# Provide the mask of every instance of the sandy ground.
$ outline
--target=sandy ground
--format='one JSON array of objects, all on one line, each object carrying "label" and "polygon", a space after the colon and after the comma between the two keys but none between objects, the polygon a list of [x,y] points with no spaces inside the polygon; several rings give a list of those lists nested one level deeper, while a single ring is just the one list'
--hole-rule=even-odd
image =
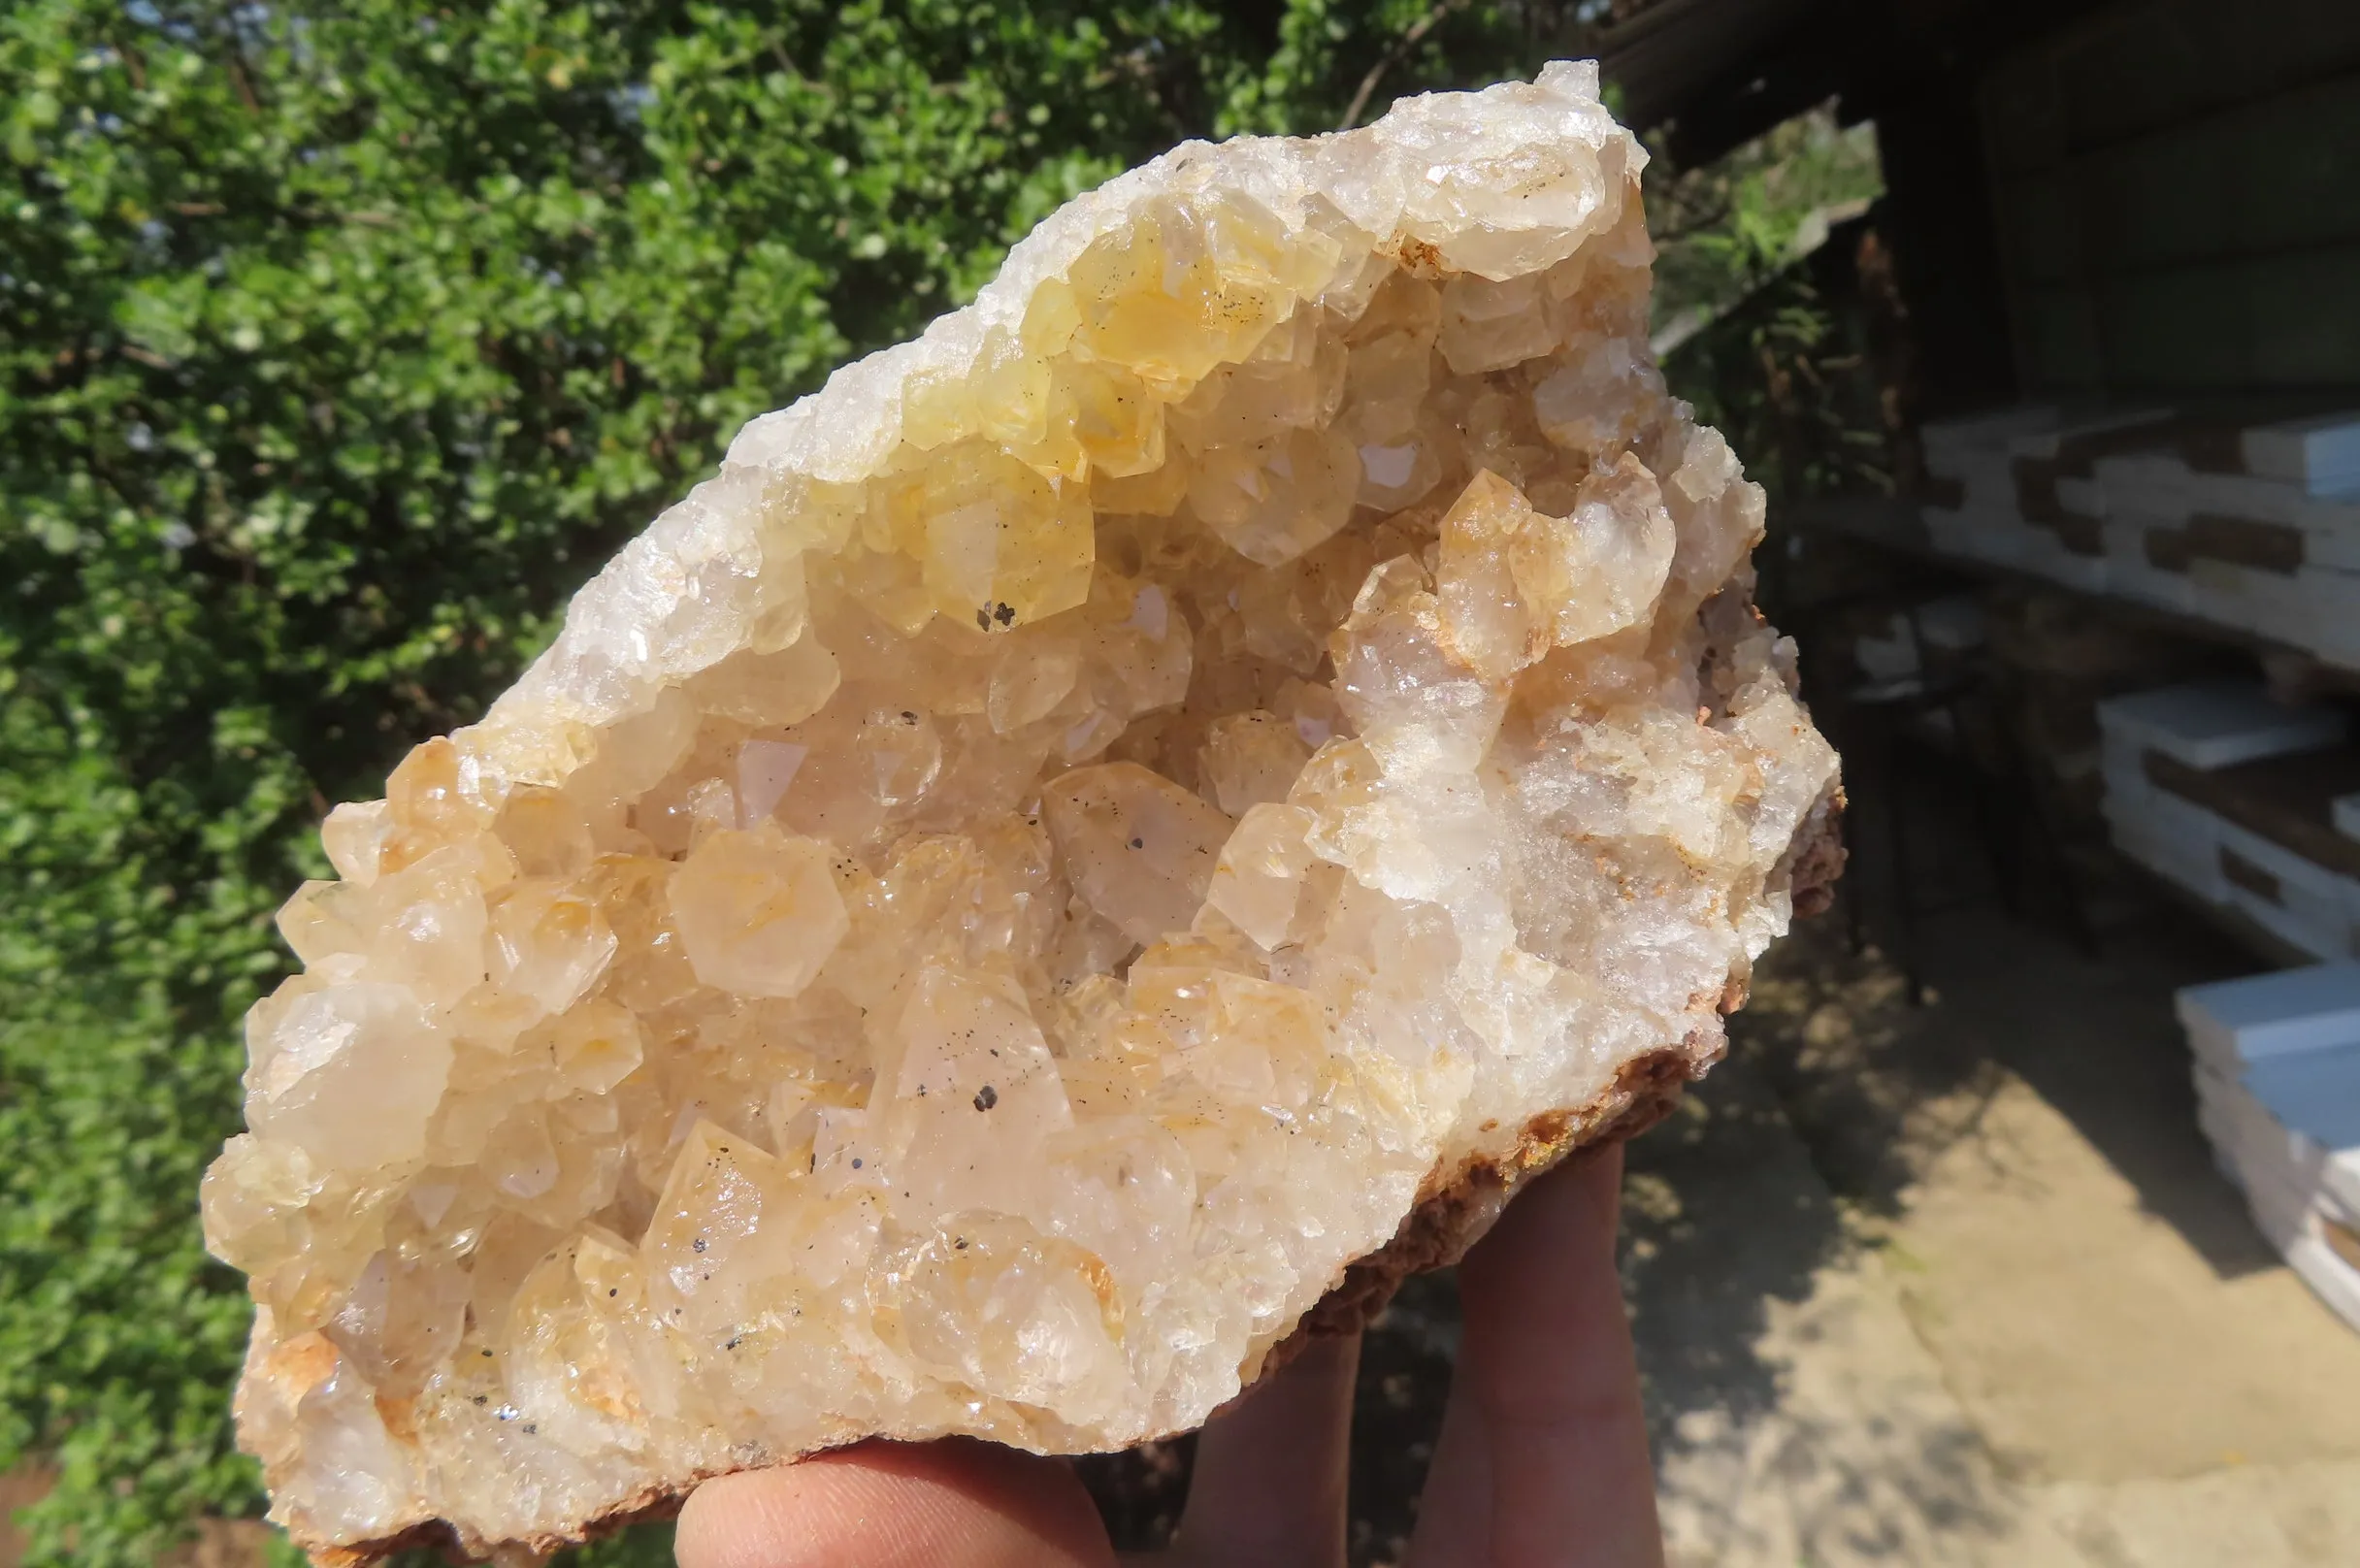
[{"label": "sandy ground", "polygon": [[2234,950],[2159,911],[2109,933],[2095,963],[2061,940],[1976,906],[1930,923],[1924,950],[1934,1002],[1912,1009],[1888,966],[1849,956],[1828,925],[1800,933],[1769,965],[1729,1061],[1677,1120],[1632,1148],[1624,1269],[1653,1413],[1667,1533],[1681,1564],[1985,1563],[2106,1568],[2360,1563],[2360,1337],[2328,1313],[2264,1248],[2195,1128],[2184,1047],[2169,1011],[2173,987],[2254,966]]}]

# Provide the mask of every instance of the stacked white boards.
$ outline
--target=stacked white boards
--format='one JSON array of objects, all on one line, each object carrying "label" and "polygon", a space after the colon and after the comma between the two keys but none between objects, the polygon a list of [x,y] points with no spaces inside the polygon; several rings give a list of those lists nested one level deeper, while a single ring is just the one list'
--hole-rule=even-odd
[{"label": "stacked white boards", "polygon": [[2205,901],[2264,929],[2285,945],[2314,958],[2340,960],[2360,956],[2360,751],[2345,743],[2347,714],[2335,704],[2289,706],[2276,702],[2258,682],[2221,681],[2170,687],[2109,700],[2098,704],[2106,818],[2118,850]]},{"label": "stacked white boards", "polygon": [[2242,1189],[2258,1228],[2303,1280],[2344,1320],[2360,1328],[2360,965],[2342,964],[2288,970],[2181,991],[2177,1005],[2192,1050],[2199,1121],[2225,1174]]},{"label": "stacked white boards", "polygon": [[[1936,479],[1935,496],[1922,514],[1935,549],[2036,573],[2086,591],[2101,592],[2108,586],[2103,545],[2095,525],[2061,509],[2053,476],[2060,446],[2074,437],[2091,434],[2088,420],[2069,419],[2055,407],[2037,404],[1923,427],[1922,435],[1927,472]],[[2106,424],[2152,422],[2158,415],[2099,417]]]},{"label": "stacked white boards", "polygon": [[2072,413],[2051,405],[2030,405],[1924,427],[1922,438],[1933,493],[1922,513],[1931,543],[1941,552],[2031,572],[2081,590],[2129,599],[2307,652],[2328,663],[2360,670],[2360,411],[2244,426],[2184,418],[2162,408]]},{"label": "stacked white boards", "polygon": [[1854,636],[1852,652],[1856,669],[1870,682],[1897,682],[1918,678],[1935,667],[1985,645],[1989,631],[1981,599],[1973,595],[1950,595],[1896,610]]}]

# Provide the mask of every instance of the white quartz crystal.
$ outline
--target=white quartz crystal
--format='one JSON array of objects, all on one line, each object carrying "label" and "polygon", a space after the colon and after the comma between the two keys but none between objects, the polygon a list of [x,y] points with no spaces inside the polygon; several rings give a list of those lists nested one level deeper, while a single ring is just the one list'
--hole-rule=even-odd
[{"label": "white quartz crystal", "polygon": [[1411,99],[1358,133],[1186,147],[1066,206],[1017,247],[974,304],[741,431],[722,466],[579,593],[557,640],[480,724],[412,751],[378,802],[338,808],[324,833],[340,880],[298,892],[280,925],[306,968],[249,1015],[248,1123],[206,1178],[210,1245],[249,1275],[258,1311],[238,1414],[285,1524],[324,1561],[366,1562],[407,1539],[477,1552],[541,1550],[718,1473],[861,1438],[972,1433],[1041,1451],[1103,1450],[1199,1424],[1423,1199],[1588,1106],[1649,1052],[1710,1058],[1721,1007],[1786,919],[1797,830],[1833,796],[1836,760],[1792,696],[1792,655],[1749,604],[1764,504],[1722,440],[1668,397],[1646,350],[1650,262],[1635,144],[1599,106],[1593,66],[1555,65],[1534,83]]}]

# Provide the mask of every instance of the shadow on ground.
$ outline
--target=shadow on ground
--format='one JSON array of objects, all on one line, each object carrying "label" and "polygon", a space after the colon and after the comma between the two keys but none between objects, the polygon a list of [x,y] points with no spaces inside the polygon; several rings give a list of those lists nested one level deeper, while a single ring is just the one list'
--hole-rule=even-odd
[{"label": "shadow on ground", "polygon": [[[1765,959],[1750,1007],[1731,1024],[1736,1053],[1763,1073],[1833,1191],[1846,1204],[1888,1218],[1932,1157],[1979,1132],[1980,1117],[2013,1074],[2057,1110],[2225,1280],[2276,1265],[2232,1189],[2215,1172],[2197,1126],[2188,1060],[2172,1002],[2178,988],[2259,970],[2264,964],[2180,907],[2159,901],[2103,851],[2075,876],[2094,929],[2087,948],[2072,937],[2054,881],[2019,892],[2020,909],[2005,914],[1997,870],[1958,777],[1921,760],[1895,778],[1916,883],[1906,923],[1888,864],[1887,798],[1860,800],[1850,835],[1858,846],[1837,914],[1800,927]],[[1911,1006],[1898,970],[1873,947],[1854,953],[1846,938],[1863,931],[1905,940],[1930,995],[1924,1006]],[[1865,900],[1868,920],[1854,924],[1851,899]]]}]

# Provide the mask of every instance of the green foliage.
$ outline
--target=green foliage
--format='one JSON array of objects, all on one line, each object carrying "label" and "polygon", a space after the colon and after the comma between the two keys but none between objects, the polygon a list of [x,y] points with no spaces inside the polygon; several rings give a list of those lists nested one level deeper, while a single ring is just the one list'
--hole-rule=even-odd
[{"label": "green foliage", "polygon": [[1810,278],[1807,263],[1828,237],[1830,225],[1863,212],[1884,188],[1873,126],[1839,127],[1831,111],[1822,107],[1787,120],[1711,164],[1682,171],[1659,154],[1647,171],[1651,227],[1657,238],[1655,337],[1671,389],[1695,407],[1699,419],[1720,428],[1777,503],[1837,491],[1889,489],[1887,438],[1858,322]]},{"label": "green foliage", "polygon": [[1832,304],[1798,266],[1777,272],[1743,304],[1684,344],[1663,363],[1671,391],[1693,404],[1699,420],[1720,428],[1777,505],[1815,495],[1890,491],[1889,452],[1877,385],[1856,341],[1856,324]]},{"label": "green foliage", "polygon": [[1658,144],[1645,177],[1652,229],[1659,244],[1655,309],[1658,329],[1702,326],[1733,308],[1824,240],[1829,223],[1859,212],[1884,189],[1873,125],[1841,128],[1824,106],[1784,122],[1707,165],[1680,169]]},{"label": "green foliage", "polygon": [[[231,1447],[226,1400],[247,1317],[240,1283],[203,1254],[192,1212],[197,1174],[237,1122],[240,1014],[286,966],[268,916],[296,880],[322,868],[311,830],[330,800],[373,795],[403,746],[475,716],[549,635],[566,596],[597,563],[704,472],[740,420],[814,387],[844,357],[902,338],[987,278],[1006,245],[1064,199],[1185,136],[1332,126],[1372,66],[1385,68],[1369,113],[1400,89],[1529,69],[1557,32],[1552,6],[1449,8],[1406,48],[1427,0],[754,0],[738,7],[646,0],[350,0],[282,7],[193,0],[15,0],[0,18],[0,1467],[41,1455],[58,1482],[27,1517],[37,1563],[150,1564],[195,1515],[255,1512],[256,1476]],[[600,1554],[655,1561],[649,1540]]]}]

